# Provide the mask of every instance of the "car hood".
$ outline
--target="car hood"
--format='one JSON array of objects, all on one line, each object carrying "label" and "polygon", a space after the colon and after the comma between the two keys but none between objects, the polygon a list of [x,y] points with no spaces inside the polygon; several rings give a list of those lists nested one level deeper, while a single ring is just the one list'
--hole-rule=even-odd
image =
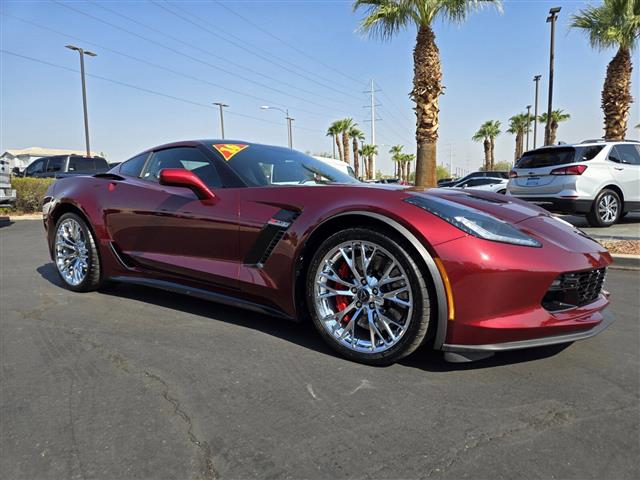
[{"label": "car hood", "polygon": [[532,217],[545,216],[551,216],[547,211],[537,206],[512,197],[487,191],[475,190],[464,190],[436,188],[434,189],[426,189],[410,188],[404,190],[407,194],[426,197],[436,197],[474,209],[493,216],[508,223],[518,223]]}]

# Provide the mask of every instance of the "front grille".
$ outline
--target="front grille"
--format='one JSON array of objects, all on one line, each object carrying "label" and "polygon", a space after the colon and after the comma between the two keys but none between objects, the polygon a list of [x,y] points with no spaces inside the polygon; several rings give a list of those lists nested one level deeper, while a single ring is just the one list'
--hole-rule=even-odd
[{"label": "front grille", "polygon": [[585,271],[564,273],[558,276],[554,281],[547,292],[542,301],[543,307],[550,311],[558,311],[583,306],[593,302],[597,299],[602,291],[603,286],[606,276],[606,268],[602,268]]}]

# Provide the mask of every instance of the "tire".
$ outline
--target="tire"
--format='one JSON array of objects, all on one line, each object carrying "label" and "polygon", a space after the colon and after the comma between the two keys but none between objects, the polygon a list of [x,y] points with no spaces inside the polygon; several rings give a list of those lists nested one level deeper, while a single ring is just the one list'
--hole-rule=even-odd
[{"label": "tire", "polygon": [[66,213],[59,218],[55,227],[54,242],[52,247],[54,260],[58,274],[67,289],[78,292],[86,292],[96,290],[102,285],[101,272],[101,263],[94,236],[91,230],[84,219],[75,213]]},{"label": "tire", "polygon": [[617,223],[621,217],[623,205],[618,193],[613,190],[607,189],[603,189],[596,197],[593,203],[590,211],[587,215],[587,219],[590,225],[594,227],[608,227]]},{"label": "tire", "polygon": [[[313,256],[308,270],[306,296],[308,309],[315,327],[330,347],[346,358],[369,365],[387,365],[395,362],[414,352],[426,339],[429,329],[431,310],[428,279],[420,269],[417,261],[401,239],[366,228],[351,228],[334,234],[324,241]],[[367,273],[366,280],[362,274],[363,270]]]}]

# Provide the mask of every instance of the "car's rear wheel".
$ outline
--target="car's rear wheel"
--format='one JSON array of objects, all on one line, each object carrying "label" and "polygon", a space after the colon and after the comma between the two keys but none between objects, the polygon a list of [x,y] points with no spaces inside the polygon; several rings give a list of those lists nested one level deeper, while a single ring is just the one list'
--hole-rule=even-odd
[{"label": "car's rear wheel", "polygon": [[598,194],[593,203],[590,211],[587,215],[587,219],[590,225],[596,227],[608,227],[616,223],[620,218],[622,214],[622,203],[620,197],[614,190],[604,189]]},{"label": "car's rear wheel", "polygon": [[314,325],[330,346],[345,357],[364,363],[380,365],[393,363],[413,352],[424,340],[428,331],[430,315],[430,300],[427,282],[411,253],[397,239],[366,228],[353,228],[336,233],[324,241],[312,259],[307,278],[307,302]]},{"label": "car's rear wheel", "polygon": [[66,287],[74,291],[84,292],[98,289],[101,284],[101,269],[100,260],[93,234],[83,218],[74,213],[66,213],[60,217],[56,224],[56,230],[53,248],[54,258],[58,273]]}]

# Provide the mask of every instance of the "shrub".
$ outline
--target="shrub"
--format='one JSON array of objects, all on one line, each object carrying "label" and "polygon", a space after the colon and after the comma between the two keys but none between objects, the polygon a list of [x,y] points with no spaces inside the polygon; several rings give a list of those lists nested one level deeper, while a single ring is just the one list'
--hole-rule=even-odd
[{"label": "shrub", "polygon": [[51,178],[21,178],[17,177],[12,179],[12,188],[16,189],[16,194],[17,200],[15,206],[15,211],[22,213],[37,213],[41,211],[42,207],[42,201],[48,188],[56,180]]}]

